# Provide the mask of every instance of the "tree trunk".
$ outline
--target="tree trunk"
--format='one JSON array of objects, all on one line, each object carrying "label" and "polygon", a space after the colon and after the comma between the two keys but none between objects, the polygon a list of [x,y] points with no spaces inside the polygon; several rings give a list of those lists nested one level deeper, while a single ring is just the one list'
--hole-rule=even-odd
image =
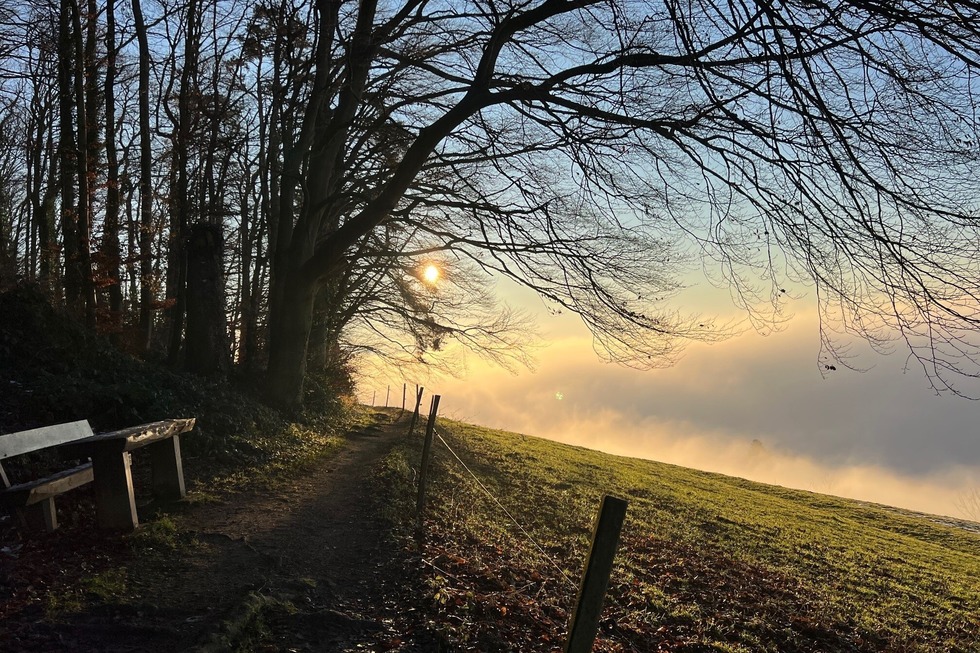
[{"label": "tree trunk", "polygon": [[72,28],[72,5],[70,0],[62,0],[60,7],[59,24],[59,69],[58,73],[59,131],[60,189],[61,193],[60,220],[63,246],[64,276],[64,295],[66,302],[73,310],[77,309],[82,295],[82,280],[79,275],[77,244],[77,217],[75,202],[77,159],[74,125],[73,69],[78,63],[74,47]]},{"label": "tree trunk", "polygon": [[189,178],[189,155],[195,118],[191,105],[192,95],[196,93],[200,32],[200,14],[198,1],[190,0],[186,9],[184,55],[177,100],[178,112],[173,149],[173,168],[176,176],[172,177],[171,194],[171,224],[168,263],[167,296],[174,302],[170,310],[171,331],[168,352],[168,362],[175,365],[179,359],[184,332],[187,298],[186,272],[187,258],[186,245],[188,227],[190,223],[191,204]]},{"label": "tree trunk", "polygon": [[257,299],[254,293],[254,280],[258,275],[258,270],[252,268],[255,263],[255,245],[253,241],[253,231],[257,231],[258,223],[258,205],[243,202],[241,216],[240,239],[241,261],[239,301],[240,322],[238,326],[239,334],[237,365],[248,371],[255,371],[256,365],[258,310]]},{"label": "tree trunk", "polygon": [[223,238],[220,225],[200,223],[190,227],[186,245],[187,259],[187,287],[192,290],[187,296],[186,337],[185,341],[186,369],[193,373],[204,375],[226,375],[230,368],[230,360],[224,306],[225,297],[222,260],[223,250]]},{"label": "tree trunk", "polygon": [[[57,297],[60,284],[58,277],[59,264],[56,237],[56,204],[60,190],[59,177],[59,158],[53,150],[53,124],[49,124],[47,130],[45,149],[48,153],[48,163],[47,182],[38,209],[37,223],[39,256],[39,282],[47,297]],[[39,179],[43,176],[39,174]]]},{"label": "tree trunk", "polygon": [[307,347],[311,330],[315,288],[314,283],[289,280],[283,286],[279,307],[279,319],[274,322],[270,334],[270,355],[266,381],[267,395],[272,404],[285,409],[297,409],[302,405],[307,364]]},{"label": "tree trunk", "polygon": [[328,283],[321,283],[316,292],[308,348],[308,371],[315,373],[322,373],[328,371],[328,359],[331,346],[330,342],[332,318],[332,302],[333,292]]},{"label": "tree trunk", "polygon": [[48,167],[57,160],[57,156],[51,156],[51,120],[53,107],[46,101],[51,96],[45,97],[46,84],[42,84],[40,76],[35,72],[34,89],[31,98],[28,128],[30,143],[26,182],[31,214],[31,226],[28,253],[28,278],[32,280],[37,279],[46,293],[49,289],[51,267],[50,259],[52,251],[51,234],[45,209],[44,198],[53,191],[54,195],[51,201],[57,197],[56,175],[46,170],[45,159],[46,154]]},{"label": "tree trunk", "polygon": [[145,351],[143,335],[140,325],[142,310],[139,304],[141,295],[139,246],[141,237],[137,210],[135,201],[138,190],[138,185],[134,187],[127,172],[120,180],[120,189],[125,201],[126,255],[125,266],[128,289],[128,297],[126,303],[133,327],[131,344],[134,352],[141,352]]},{"label": "tree trunk", "polygon": [[11,198],[8,190],[0,187],[0,288],[15,281],[18,277],[17,264],[17,236],[14,226],[14,213]]},{"label": "tree trunk", "polygon": [[153,236],[152,213],[152,160],[150,122],[149,97],[150,58],[147,32],[141,8],[140,0],[132,0],[134,22],[139,48],[138,102],[139,108],[139,145],[140,177],[139,184],[140,206],[139,241],[140,302],[137,340],[136,345],[137,351],[144,353],[148,351],[152,336],[153,319],[152,310],[153,293],[152,278],[152,246]]},{"label": "tree trunk", "polygon": [[93,280],[91,255],[92,209],[95,159],[93,151],[97,147],[95,126],[92,121],[98,110],[97,94],[94,87],[95,29],[94,2],[89,0],[88,8],[94,14],[86,17],[87,22],[84,42],[83,38],[81,7],[76,1],[72,14],[76,62],[74,70],[74,85],[77,120],[76,167],[78,188],[77,209],[77,275],[80,282],[81,293],[78,314],[83,315],[87,326],[93,330],[96,325],[95,313],[96,307],[95,290]]},{"label": "tree trunk", "polygon": [[105,80],[105,144],[107,171],[107,185],[101,257],[102,273],[105,277],[105,284],[108,302],[107,320],[105,327],[113,339],[117,340],[122,328],[122,294],[120,280],[120,247],[119,230],[120,196],[119,167],[115,137],[116,127],[115,100],[114,96],[116,68],[115,17],[114,0],[106,0],[106,44],[107,54]]}]

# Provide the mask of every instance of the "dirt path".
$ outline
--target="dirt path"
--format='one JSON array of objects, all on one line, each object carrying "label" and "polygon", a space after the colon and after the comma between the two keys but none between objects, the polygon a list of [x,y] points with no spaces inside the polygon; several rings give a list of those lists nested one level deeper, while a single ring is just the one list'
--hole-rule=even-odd
[{"label": "dirt path", "polygon": [[387,586],[399,583],[397,547],[387,541],[388,527],[379,516],[375,471],[379,462],[404,433],[404,426],[386,425],[349,434],[346,449],[313,470],[271,491],[249,491],[191,507],[176,517],[182,543],[173,555],[149,557],[149,565],[134,561],[126,568],[126,599],[98,604],[57,624],[45,624],[47,644],[36,650],[51,650],[94,651],[154,651],[225,650],[243,640],[259,651],[359,651],[386,650],[382,608]]}]

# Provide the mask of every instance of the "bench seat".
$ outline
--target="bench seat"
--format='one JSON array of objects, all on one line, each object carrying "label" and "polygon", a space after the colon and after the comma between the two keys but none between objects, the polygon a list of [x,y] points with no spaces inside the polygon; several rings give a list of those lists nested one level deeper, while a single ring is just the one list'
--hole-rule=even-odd
[{"label": "bench seat", "polygon": [[[14,508],[23,522],[37,522],[37,514],[42,514],[44,527],[50,531],[56,529],[58,525],[54,499],[57,495],[94,481],[94,472],[91,462],[44,477],[12,485],[0,463],[0,505]],[[87,420],[71,422],[0,435],[0,461],[21,455],[51,449],[92,436],[93,432]],[[26,508],[39,505],[41,509],[35,508]]]},{"label": "bench seat", "polygon": [[11,506],[28,506],[58,495],[91,482],[94,476],[91,462],[87,462],[76,467],[61,471],[44,478],[14,485],[0,492],[0,503]]},{"label": "bench seat", "polygon": [[0,505],[21,509],[40,503],[44,527],[49,531],[57,530],[58,524],[54,499],[58,495],[84,485],[93,481],[94,475],[92,463],[88,462],[73,468],[61,471],[47,477],[15,485],[0,491]]},{"label": "bench seat", "polygon": [[[105,433],[94,434],[86,420],[25,431],[0,436],[0,460],[27,453],[56,448],[62,458],[92,460],[86,463],[40,479],[12,485],[0,464],[0,504],[14,507],[20,515],[34,517],[43,511],[44,526],[50,531],[58,527],[54,500],[57,495],[90,482],[94,483],[97,520],[101,529],[131,531],[137,527],[138,523],[131,471],[131,452],[145,448],[150,464],[152,490],[155,497],[161,500],[178,500],[185,495],[179,436],[192,430],[196,420],[192,418],[179,418],[149,423]],[[33,508],[25,515],[28,506],[40,506],[40,510]]]}]

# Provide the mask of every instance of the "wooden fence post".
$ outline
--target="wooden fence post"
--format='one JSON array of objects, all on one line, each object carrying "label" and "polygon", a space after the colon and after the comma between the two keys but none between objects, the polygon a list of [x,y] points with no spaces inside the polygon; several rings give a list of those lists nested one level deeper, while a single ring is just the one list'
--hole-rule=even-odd
[{"label": "wooden fence post", "polygon": [[416,404],[408,432],[409,436],[413,434],[415,426],[419,417],[420,407],[424,389],[416,384]]},{"label": "wooden fence post", "polygon": [[407,383],[403,383],[403,397],[399,419],[403,415],[406,405],[407,387]]},{"label": "wooden fence post", "polygon": [[434,395],[432,401],[424,440],[419,478],[419,482],[417,502],[417,516],[418,524],[421,525],[424,507],[426,490],[428,469],[431,457],[431,447],[437,412],[441,396],[439,395]]},{"label": "wooden fence post", "polygon": [[372,400],[371,405],[374,406],[376,405],[376,398],[377,392],[375,389],[372,396]]},{"label": "wooden fence post", "polygon": [[591,653],[598,628],[602,605],[608,585],[613,562],[628,504],[625,500],[606,495],[603,499],[596,521],[588,560],[583,576],[575,609],[571,619],[565,653]]}]

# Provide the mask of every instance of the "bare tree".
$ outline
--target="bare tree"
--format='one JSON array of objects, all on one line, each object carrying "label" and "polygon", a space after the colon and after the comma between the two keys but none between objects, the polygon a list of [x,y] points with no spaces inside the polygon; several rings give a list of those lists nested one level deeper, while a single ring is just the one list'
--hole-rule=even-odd
[{"label": "bare tree", "polygon": [[[19,232],[24,232],[23,221],[17,219],[18,212],[15,195],[11,188],[14,183],[0,187],[0,287],[4,287],[16,278]],[[8,106],[0,105],[0,179],[6,179],[12,182],[16,179],[18,168],[16,161],[20,152],[11,135],[23,129],[23,118]]]},{"label": "bare tree", "polygon": [[105,7],[105,40],[106,56],[103,92],[105,109],[106,198],[102,240],[99,253],[99,263],[101,283],[106,289],[107,302],[104,328],[117,338],[122,327],[123,296],[120,278],[120,225],[119,218],[121,202],[119,154],[116,141],[116,133],[118,129],[115,99],[118,51],[116,43],[117,33],[115,0],[107,0]]},{"label": "bare tree", "polygon": [[[152,346],[153,309],[173,306],[170,353],[184,348],[182,243],[190,224],[217,226],[231,252],[228,283],[236,305],[223,308],[240,343],[238,360],[255,366],[267,354],[270,398],[283,406],[300,402],[306,367],[346,348],[366,347],[415,360],[448,333],[503,353],[517,342],[486,339],[496,328],[481,285],[468,289],[475,301],[422,306],[412,271],[427,254],[469,272],[462,276],[503,275],[539,293],[550,308],[580,314],[606,358],[641,367],[667,364],[686,340],[723,337],[726,329],[670,307],[687,265],[704,264],[754,320],[772,319],[795,284],[811,284],[822,307],[826,367],[838,363],[834,329],[858,334],[881,346],[898,334],[938,389],[968,394],[968,379],[980,377],[977,327],[980,261],[975,185],[980,141],[975,117],[980,63],[980,9],[965,0],[722,2],[715,0],[519,0],[454,2],[350,0],[192,0],[129,6],[67,0],[49,5],[2,0],[0,94],[25,124],[31,151],[9,161],[15,170],[3,239],[19,269],[43,279],[74,306],[93,307],[89,239],[100,232],[105,262],[126,251],[125,264],[107,273],[118,293],[110,304],[139,310],[140,350]],[[156,287],[159,278],[170,279],[166,295]]]},{"label": "bare tree", "polygon": [[[315,290],[322,281],[342,275],[362,238],[389,220],[402,217],[481,265],[532,287],[559,307],[581,314],[611,358],[643,365],[669,357],[680,339],[712,337],[711,325],[662,309],[673,289],[677,238],[684,234],[718,265],[740,303],[753,310],[778,309],[786,280],[813,282],[826,312],[841,310],[843,327],[876,339],[881,328],[898,328],[940,385],[954,389],[944,372],[977,373],[961,363],[978,359],[969,332],[976,326],[978,245],[972,192],[978,141],[971,107],[975,105],[980,16],[968,2],[680,2],[650,3],[609,0],[556,0],[439,5],[413,0],[395,5],[364,2],[355,7],[326,0],[317,4],[317,42],[303,125],[286,150],[275,252],[269,373],[272,398],[285,405],[300,401]],[[368,135],[397,129],[404,141],[394,161],[365,170],[354,165],[372,145]],[[418,184],[421,173],[442,178],[440,184]]]},{"label": "bare tree", "polygon": [[[46,10],[36,8],[27,15],[21,47],[25,50],[21,72],[29,88],[27,134],[25,158],[25,188],[30,224],[24,246],[25,277],[36,281],[53,296],[58,274],[58,249],[56,241],[56,201],[59,193],[58,174],[58,157],[55,138],[57,105],[54,99],[57,92],[57,14],[53,6]],[[16,69],[7,72],[17,75]]]},{"label": "bare tree", "polygon": [[131,248],[139,254],[139,311],[136,344],[137,351],[145,352],[149,349],[153,331],[153,275],[152,271],[153,219],[153,194],[152,190],[153,162],[150,105],[150,78],[151,56],[147,27],[143,16],[141,0],[132,0],[131,7],[134,19],[134,30],[138,45],[138,92],[139,176],[139,218],[131,232],[138,234],[138,248]]},{"label": "bare tree", "polygon": [[976,522],[980,522],[980,487],[975,487],[961,493],[961,495],[954,501],[954,505],[961,513],[966,518]]},{"label": "bare tree", "polygon": [[380,358],[383,364],[397,367],[404,373],[418,367],[435,368],[454,375],[463,369],[460,354],[465,350],[507,368],[532,365],[531,352],[537,344],[536,328],[529,316],[498,301],[494,293],[492,277],[463,259],[456,258],[451,250],[435,244],[413,248],[419,234],[408,231],[397,222],[362,242],[343,274],[322,285],[318,294],[309,346],[311,368],[331,372],[339,369],[353,356],[362,357],[367,354]]}]

